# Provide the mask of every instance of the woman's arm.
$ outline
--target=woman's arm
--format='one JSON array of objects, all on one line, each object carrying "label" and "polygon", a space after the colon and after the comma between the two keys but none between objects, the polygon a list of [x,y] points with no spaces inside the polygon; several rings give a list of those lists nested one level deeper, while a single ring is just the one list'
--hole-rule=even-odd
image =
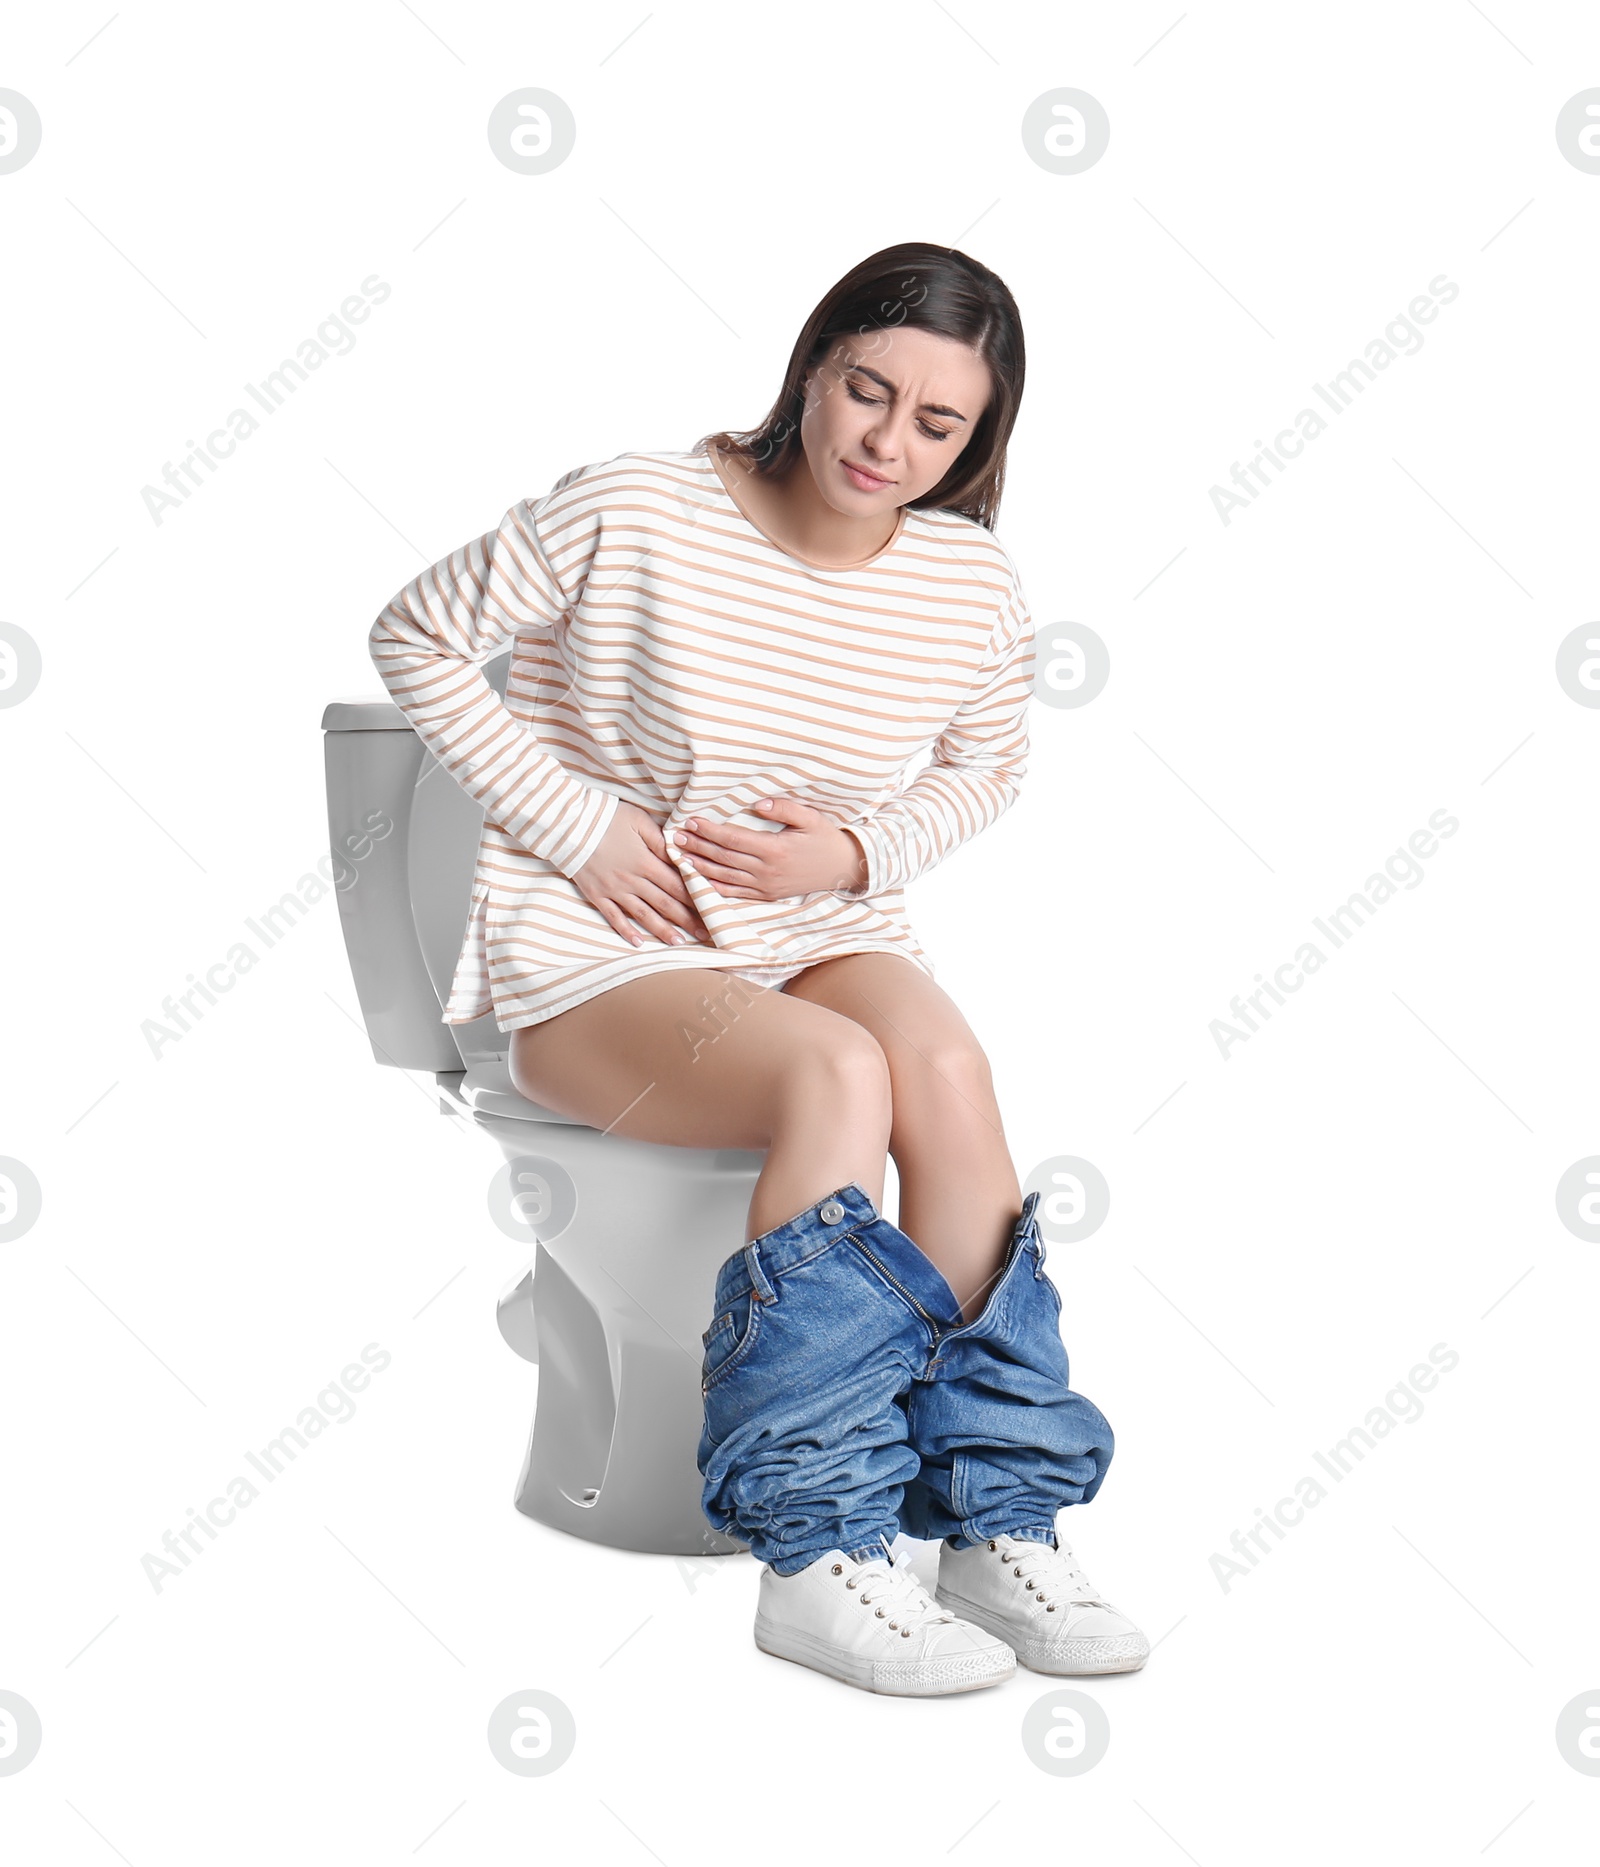
[{"label": "woman's arm", "polygon": [[506,512],[497,529],[452,552],[402,589],[373,623],[368,650],[388,692],[437,759],[501,828],[571,878],[595,852],[619,804],[618,796],[582,782],[540,747],[531,730],[506,707],[477,666],[521,628],[549,639],[572,603],[551,563],[539,524],[556,525],[564,491],[586,468],[564,475],[547,496],[535,502],[523,500]]},{"label": "woman's arm", "polygon": [[932,747],[931,760],[904,789],[871,811],[841,824],[859,842],[866,858],[865,886],[832,891],[847,896],[871,896],[914,880],[994,821],[1014,802],[1027,767],[1029,741],[1026,714],[1032,696],[1035,655],[1034,626],[1019,587],[1014,586],[999,618],[973,689]]}]

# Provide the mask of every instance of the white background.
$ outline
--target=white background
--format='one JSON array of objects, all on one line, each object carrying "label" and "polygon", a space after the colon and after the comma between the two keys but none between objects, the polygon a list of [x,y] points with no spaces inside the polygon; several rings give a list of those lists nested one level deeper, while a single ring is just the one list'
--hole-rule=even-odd
[{"label": "white background", "polygon": [[[1557,683],[1557,647],[1594,616],[1596,177],[1562,158],[1556,113],[1600,77],[1600,17],[1578,5],[861,6],[421,5],[50,7],[11,17],[0,74],[43,118],[39,155],[0,181],[6,403],[0,617],[38,640],[44,678],[3,721],[8,893],[2,1152],[38,1175],[42,1216],[0,1251],[4,1577],[0,1685],[38,1710],[44,1747],[0,1792],[17,1861],[582,1858],[1071,1858],[1118,1863],[1574,1859],[1600,1793],[1556,1748],[1558,1712],[1599,1683],[1593,1514],[1595,1245],[1560,1222],[1557,1181],[1595,1151],[1594,784],[1600,717]],[[1073,620],[1109,645],[1111,681],[1086,707],[1034,706],[1034,761],[1018,806],[913,891],[917,929],[990,1054],[1020,1175],[1064,1154],[1093,1161],[1112,1189],[1107,1222],[1051,1254],[1075,1381],[1114,1423],[1118,1452],[1101,1495],[1064,1525],[1091,1576],[1160,1643],[1143,1673],[1082,1683],[1111,1719],[1105,1760],[1073,1779],[1041,1771],[1020,1736],[1044,1677],[931,1703],[874,1698],[755,1651],[753,1561],[683,1563],[587,1545],[511,1509],[538,1373],[499,1342],[493,1300],[530,1254],[489,1218],[493,1144],[438,1111],[431,1081],[374,1064],[329,896],[189,1033],[154,1056],[143,1027],[327,850],[321,710],[377,686],[366,630],[400,585],[574,466],[760,419],[805,314],[860,257],[903,238],[960,246],[1001,273],[1023,309],[1030,370],[999,523],[1041,630]],[[374,272],[393,294],[288,404],[159,526],[141,494]],[[335,1427],[158,1594],[140,1566],[372,1342],[393,1358]],[[1441,808],[1460,829],[1270,1022],[1223,1060],[1209,1028]],[[1442,273],[1460,294],[1280,478],[1224,526],[1209,495]],[[1226,1590],[1212,1563],[1441,1342],[1460,1356],[1424,1406]],[[495,102],[524,84],[554,90],[578,119],[573,156],[532,178],[495,161],[484,129]],[[492,1707],[537,1686],[572,1708],[578,1748],[550,1777],[509,1775],[484,1741]],[[1040,93],[1070,84],[1105,105],[1110,149],[1074,177],[1031,160],[1020,123]]]}]

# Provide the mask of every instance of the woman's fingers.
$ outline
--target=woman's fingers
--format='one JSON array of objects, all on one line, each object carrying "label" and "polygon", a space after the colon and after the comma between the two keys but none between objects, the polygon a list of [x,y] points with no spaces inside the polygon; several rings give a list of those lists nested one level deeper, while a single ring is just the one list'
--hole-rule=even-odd
[{"label": "woman's fingers", "polygon": [[[693,858],[698,865],[708,862],[719,863],[724,871],[748,875],[760,862],[765,852],[759,848],[745,849],[686,830],[674,831],[674,839],[680,855]],[[730,830],[729,836],[747,834]]]},{"label": "woman's fingers", "polygon": [[708,857],[689,858],[695,871],[705,876],[712,881],[725,893],[734,894],[753,891],[754,871],[731,868]]},{"label": "woman's fingers", "polygon": [[672,860],[664,837],[658,826],[648,817],[640,827],[641,839],[645,844],[650,858],[641,879],[653,884],[683,906],[689,917],[683,924],[708,940],[710,936],[699,916],[680,870]]},{"label": "woman's fingers", "polygon": [[664,859],[655,875],[643,879],[640,885],[647,890],[653,888],[677,911],[675,918],[699,937],[709,941],[711,937],[700,916],[683,874],[673,865]]},{"label": "woman's fingers", "polygon": [[711,817],[686,818],[674,831],[675,838],[712,842],[731,855],[759,854],[763,838],[781,830],[781,824],[759,831],[747,830]]},{"label": "woman's fingers", "polygon": [[659,914],[679,928],[686,930],[695,938],[711,942],[711,936],[686,889],[681,876],[673,869],[670,884],[657,885],[645,879],[637,884],[638,897]]},{"label": "woman's fingers", "polygon": [[607,924],[620,936],[635,946],[643,944],[642,938],[619,904],[609,897],[592,902]]},{"label": "woman's fingers", "polygon": [[651,853],[640,872],[642,879],[692,906],[692,900],[682,873],[676,865],[664,854],[657,856]]},{"label": "woman's fingers", "polygon": [[664,904],[659,897],[650,900],[640,893],[624,898],[626,910],[641,928],[663,943],[681,945],[700,938],[696,930],[676,920],[675,913],[680,911],[675,904]]},{"label": "woman's fingers", "polygon": [[664,944],[683,944],[682,940],[675,940],[673,925],[646,902],[634,894],[620,894],[595,903],[610,926],[634,946],[644,945],[645,935],[652,936]]}]

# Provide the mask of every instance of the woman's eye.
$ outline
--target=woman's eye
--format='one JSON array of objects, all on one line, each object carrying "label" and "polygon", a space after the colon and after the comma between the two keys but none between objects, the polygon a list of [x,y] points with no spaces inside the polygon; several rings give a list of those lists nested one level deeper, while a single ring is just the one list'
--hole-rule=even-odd
[{"label": "woman's eye", "polygon": [[[855,401],[872,406],[881,406],[881,400],[862,394],[853,384],[846,382],[847,391]],[[943,442],[949,438],[949,431],[942,431],[931,428],[925,423],[919,423],[920,431],[928,438]]]}]

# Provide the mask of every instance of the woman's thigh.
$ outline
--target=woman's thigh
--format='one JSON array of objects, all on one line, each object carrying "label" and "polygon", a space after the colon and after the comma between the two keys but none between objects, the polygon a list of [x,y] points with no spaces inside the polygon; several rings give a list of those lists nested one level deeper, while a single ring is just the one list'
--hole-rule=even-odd
[{"label": "woman's thigh", "polygon": [[684,968],[645,975],[613,988],[545,1021],[510,1032],[509,1068],[519,1094],[595,1128],[636,1138],[689,1147],[761,1148],[770,1146],[788,1108],[830,1097],[844,1105],[887,1100],[887,1069],[881,1048],[858,1023],[822,1005],[750,984],[719,968]]}]

